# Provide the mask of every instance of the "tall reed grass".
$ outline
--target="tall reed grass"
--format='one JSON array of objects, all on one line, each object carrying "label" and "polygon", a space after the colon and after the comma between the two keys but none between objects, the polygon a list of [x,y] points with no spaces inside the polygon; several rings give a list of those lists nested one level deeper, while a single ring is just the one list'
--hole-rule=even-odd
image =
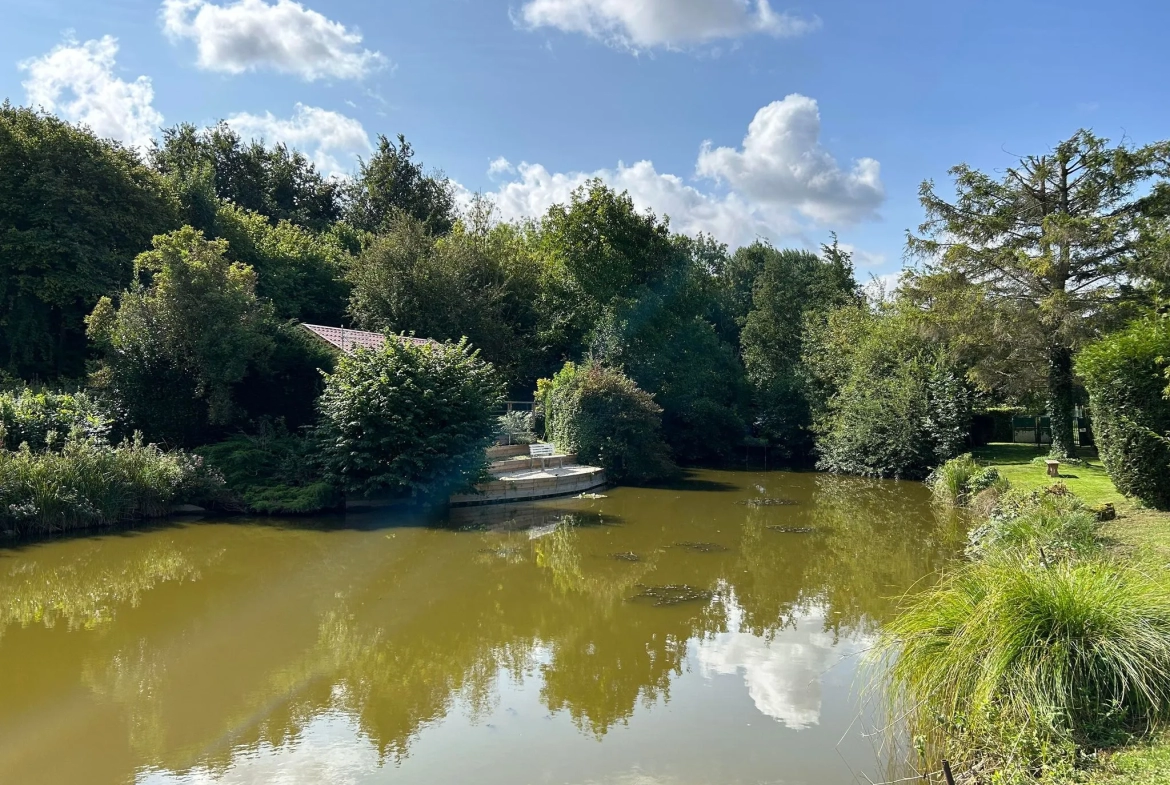
[{"label": "tall reed grass", "polygon": [[179,451],[165,452],[154,445],[144,444],[140,436],[115,446],[75,431],[58,450],[33,451],[26,443],[14,451],[0,449],[0,531],[23,536],[113,525],[169,515],[174,504],[200,501],[214,493],[223,482],[203,468],[200,458]]}]

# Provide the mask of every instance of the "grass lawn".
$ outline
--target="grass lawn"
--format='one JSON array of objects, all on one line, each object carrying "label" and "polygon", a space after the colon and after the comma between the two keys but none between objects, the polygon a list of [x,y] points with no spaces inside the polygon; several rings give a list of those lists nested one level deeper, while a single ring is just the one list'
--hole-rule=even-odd
[{"label": "grass lawn", "polygon": [[[973,455],[981,464],[994,466],[1014,487],[1027,490],[1045,488],[1058,481],[1064,483],[1091,506],[1113,503],[1119,517],[1106,525],[1103,534],[1110,546],[1127,558],[1144,562],[1152,570],[1161,570],[1170,582],[1170,513],[1146,509],[1117,491],[1094,451],[1086,450],[1082,465],[1061,465],[1059,480],[1048,478],[1044,464],[1032,464],[1033,459],[1047,456],[1047,449],[1018,444],[991,444],[973,451]],[[1092,771],[1087,781],[1093,785],[1170,785],[1170,736],[1152,742],[1134,746],[1106,756],[1099,767]]]}]

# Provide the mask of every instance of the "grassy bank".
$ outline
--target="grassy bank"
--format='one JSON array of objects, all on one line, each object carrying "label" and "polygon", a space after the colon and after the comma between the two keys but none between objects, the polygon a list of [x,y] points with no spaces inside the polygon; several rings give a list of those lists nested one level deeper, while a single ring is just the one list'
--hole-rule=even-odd
[{"label": "grassy bank", "polygon": [[[1089,452],[1081,465],[1068,464],[1061,467],[1060,481],[1090,505],[1113,504],[1118,512],[1117,519],[1106,524],[1102,532],[1108,547],[1125,555],[1128,560],[1141,563],[1170,583],[1170,513],[1146,509],[1125,497],[1117,491],[1094,452]],[[1156,740],[1106,754],[1087,776],[1087,782],[1097,785],[1170,785],[1170,736],[1162,736]],[[974,450],[974,456],[981,464],[993,466],[1017,488],[1027,490],[1046,488],[1053,483],[1044,465],[1033,463],[1034,458],[1045,456],[1045,452],[1029,445],[994,444]]]}]

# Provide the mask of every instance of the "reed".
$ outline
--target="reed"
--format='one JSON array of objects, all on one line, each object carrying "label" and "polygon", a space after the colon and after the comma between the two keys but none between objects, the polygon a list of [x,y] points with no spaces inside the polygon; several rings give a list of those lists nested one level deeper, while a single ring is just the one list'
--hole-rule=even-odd
[{"label": "reed", "polygon": [[174,504],[199,501],[211,494],[222,481],[203,469],[201,458],[180,451],[166,452],[138,437],[115,446],[77,432],[66,439],[60,451],[34,451],[25,443],[16,451],[0,450],[0,529],[18,537],[121,524],[169,515]]}]

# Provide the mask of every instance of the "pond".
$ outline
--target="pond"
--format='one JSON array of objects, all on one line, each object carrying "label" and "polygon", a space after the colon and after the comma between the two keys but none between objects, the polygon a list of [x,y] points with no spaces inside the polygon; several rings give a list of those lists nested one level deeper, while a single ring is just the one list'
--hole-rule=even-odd
[{"label": "pond", "polygon": [[865,651],[904,593],[915,590],[962,550],[962,522],[934,508],[921,484],[866,481],[813,474],[700,471],[669,489],[611,488],[602,499],[560,499],[523,507],[457,509],[442,526],[381,511],[328,519],[177,522],[151,529],[0,548],[0,783],[177,785],[181,783],[623,783],[634,784],[841,783],[881,781],[890,771],[878,709],[865,699]]}]

